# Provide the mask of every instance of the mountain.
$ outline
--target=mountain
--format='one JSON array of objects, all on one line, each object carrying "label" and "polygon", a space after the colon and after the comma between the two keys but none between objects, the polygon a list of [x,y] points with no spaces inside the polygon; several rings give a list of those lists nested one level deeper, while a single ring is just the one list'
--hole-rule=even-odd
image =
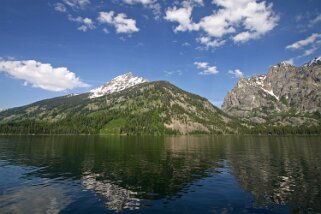
[{"label": "mountain", "polygon": [[315,58],[309,62],[303,65],[303,66],[308,67],[314,66],[317,65],[321,65],[321,56],[316,58]]},{"label": "mountain", "polygon": [[91,98],[95,98],[114,93],[114,92],[118,92],[136,85],[141,83],[148,82],[147,80],[141,77],[136,77],[130,72],[123,75],[117,77],[113,79],[109,82],[97,88],[90,91],[90,93],[89,97]]},{"label": "mountain", "polygon": [[31,133],[54,134],[149,134],[157,135],[170,134],[215,133],[237,133],[244,128],[239,124],[237,120],[232,118],[214,106],[206,99],[194,94],[185,91],[165,81],[148,82],[144,78],[136,77],[129,73],[116,78],[102,86],[87,93],[81,94],[74,94],[41,101],[28,105],[8,110],[0,113],[0,133]]},{"label": "mountain", "polygon": [[255,75],[248,79],[244,78],[240,78],[236,85],[228,94],[225,98],[221,109],[228,114],[241,119],[259,124],[266,124],[276,126],[320,126],[321,116],[321,56],[307,63],[300,67],[296,67],[286,62],[282,62],[271,67],[266,75]]}]

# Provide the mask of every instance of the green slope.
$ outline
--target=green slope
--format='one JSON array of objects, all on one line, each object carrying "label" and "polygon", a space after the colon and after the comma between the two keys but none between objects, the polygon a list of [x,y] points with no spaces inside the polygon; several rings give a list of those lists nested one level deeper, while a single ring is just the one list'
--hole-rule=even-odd
[{"label": "green slope", "polygon": [[93,99],[88,99],[88,93],[75,96],[66,96],[45,100],[21,107],[8,110],[0,113],[0,133],[5,133],[28,134],[32,133],[43,134],[128,134],[132,135],[143,134],[161,135],[166,134],[220,133],[237,133],[244,129],[237,120],[233,119],[214,106],[206,99],[194,94],[189,93],[176,87],[168,82],[162,81],[143,83],[117,93]]}]

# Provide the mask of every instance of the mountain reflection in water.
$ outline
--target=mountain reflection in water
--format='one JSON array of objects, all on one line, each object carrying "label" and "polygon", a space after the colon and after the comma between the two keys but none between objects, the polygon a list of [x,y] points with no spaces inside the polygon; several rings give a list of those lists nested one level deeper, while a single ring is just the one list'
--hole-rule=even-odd
[{"label": "mountain reflection in water", "polygon": [[321,157],[321,137],[298,137],[218,136],[143,137],[71,136],[32,136],[8,137],[0,136],[0,212],[22,213],[26,209],[32,212],[66,213],[73,212],[81,213],[92,212],[139,212],[153,213],[166,211],[175,213],[220,212],[236,213],[241,212],[259,213],[272,212],[276,213],[302,211],[321,212]]},{"label": "mountain reflection in water", "polygon": [[92,174],[87,172],[87,174],[89,174],[81,178],[82,182],[82,184],[86,189],[91,190],[95,192],[100,195],[106,199],[106,207],[111,210],[120,211],[124,209],[128,209],[132,210],[139,209],[140,205],[140,199],[136,198],[137,192],[134,192],[123,188],[115,184],[113,184],[107,181],[100,181],[99,179],[100,175],[96,174]]}]

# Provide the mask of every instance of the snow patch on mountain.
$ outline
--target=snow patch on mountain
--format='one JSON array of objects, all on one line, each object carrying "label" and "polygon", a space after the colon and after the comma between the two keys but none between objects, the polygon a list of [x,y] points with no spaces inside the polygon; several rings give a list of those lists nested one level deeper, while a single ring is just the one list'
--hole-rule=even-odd
[{"label": "snow patch on mountain", "polygon": [[141,77],[137,77],[135,76],[130,72],[116,77],[109,82],[95,89],[92,89],[90,92],[89,98],[95,98],[110,94],[121,91],[139,84],[146,82],[148,82],[147,80]]},{"label": "snow patch on mountain", "polygon": [[265,81],[267,77],[266,75],[257,75],[252,77],[247,80],[249,84],[255,87],[259,88],[266,93],[274,97],[279,101],[279,97],[276,95],[274,93],[270,85],[265,82],[267,81]]},{"label": "snow patch on mountain", "polygon": [[306,67],[307,66],[321,65],[321,56],[320,56],[316,58],[315,58],[309,62],[303,65]]},{"label": "snow patch on mountain", "polygon": [[71,94],[66,95],[66,97],[71,97],[79,95],[80,94],[75,93],[71,93]]},{"label": "snow patch on mountain", "polygon": [[264,92],[269,94],[274,97],[279,101],[279,97],[275,95],[272,89],[270,90],[264,89],[266,88],[261,87],[261,88]]}]

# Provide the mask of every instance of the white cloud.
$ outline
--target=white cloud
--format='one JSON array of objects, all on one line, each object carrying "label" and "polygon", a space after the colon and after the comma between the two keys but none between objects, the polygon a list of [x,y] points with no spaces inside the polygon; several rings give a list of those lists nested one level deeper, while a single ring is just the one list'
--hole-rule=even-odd
[{"label": "white cloud", "polygon": [[246,32],[242,32],[233,37],[233,41],[236,43],[244,43],[252,39],[255,39],[259,37],[260,36],[256,33],[251,33],[248,31],[244,31]]},{"label": "white cloud", "polygon": [[283,61],[291,65],[294,65],[294,58],[291,58],[285,61]]},{"label": "white cloud", "polygon": [[184,31],[189,31],[198,30],[199,28],[200,27],[196,24],[192,22],[191,16],[192,12],[192,7],[190,6],[185,7],[179,8],[175,7],[167,9],[166,14],[164,18],[165,19],[172,22],[178,22],[179,25],[175,28],[175,32]]},{"label": "white cloud", "polygon": [[89,30],[92,30],[96,28],[94,22],[93,23],[92,19],[88,18],[83,18],[79,16],[77,17],[73,17],[70,15],[68,15],[68,19],[73,22],[75,22],[81,25],[78,28],[78,30],[85,32]]},{"label": "white cloud", "polygon": [[309,26],[311,27],[315,25],[320,22],[321,22],[321,14],[319,15],[312,20],[310,21]]},{"label": "white cloud", "polygon": [[203,70],[198,74],[203,75],[217,74],[219,72],[216,66],[211,66],[206,62],[194,62],[194,64],[198,69]]},{"label": "white cloud", "polygon": [[105,34],[109,34],[109,32],[107,28],[103,28],[102,30]]},{"label": "white cloud", "polygon": [[114,11],[109,11],[111,12],[100,12],[98,18],[97,18],[100,23],[106,23],[111,24],[113,23]]},{"label": "white cloud", "polygon": [[199,26],[198,24],[193,22],[191,17],[193,8],[196,6],[203,6],[203,1],[201,0],[186,0],[181,2],[182,6],[180,9],[175,6],[171,8],[167,8],[164,18],[165,20],[173,22],[177,22],[178,24],[174,31],[177,32],[182,31],[188,31],[199,30]]},{"label": "white cloud", "polygon": [[114,24],[117,33],[129,33],[138,32],[139,30],[136,26],[136,21],[133,19],[128,19],[126,15],[127,14],[121,13],[114,17]]},{"label": "white cloud", "polygon": [[236,70],[231,70],[227,72],[232,75],[234,76],[232,77],[239,78],[240,78],[244,76],[244,75],[241,71],[240,69],[234,69]]},{"label": "white cloud", "polygon": [[46,64],[32,60],[19,61],[1,60],[0,63],[0,72],[4,72],[17,79],[24,80],[24,85],[29,84],[36,88],[40,88],[45,90],[58,92],[79,87],[88,87],[88,85],[80,80],[74,73],[70,71],[65,67],[53,68],[50,64]]},{"label": "white cloud", "polygon": [[154,15],[154,18],[157,20],[161,18],[161,12],[162,14],[161,9],[161,5],[158,3],[153,3],[155,4],[151,4],[147,6],[148,9],[149,7],[152,11]]},{"label": "white cloud", "polygon": [[97,20],[102,24],[108,24],[115,27],[117,33],[126,33],[130,34],[131,33],[137,32],[140,30],[139,29],[136,25],[136,20],[128,18],[127,18],[126,14],[122,13],[115,15],[114,11],[109,11],[111,12],[100,12],[98,17]]},{"label": "white cloud", "polygon": [[216,5],[219,9],[215,10],[211,15],[203,17],[198,23],[194,23],[192,19],[192,12],[195,5],[189,4],[183,4],[183,7],[179,8],[175,7],[167,9],[165,19],[172,22],[177,22],[178,26],[175,28],[175,32],[182,31],[203,31],[208,35],[205,37],[221,38],[229,34],[234,34],[232,39],[235,43],[246,42],[253,39],[257,39],[264,35],[276,27],[279,17],[274,12],[272,8],[272,4],[267,4],[266,1],[258,2],[255,0],[213,0],[212,3]]},{"label": "white cloud", "polygon": [[[234,37],[234,42],[240,42],[258,38],[266,33],[270,31],[277,25],[278,17],[274,13],[272,9],[272,5],[267,5],[265,1],[259,3],[255,0],[212,0],[215,5],[222,8],[216,11],[211,15],[203,18],[200,23],[200,27],[211,36],[216,37],[221,37],[227,34],[234,33],[238,34]],[[245,29],[244,32],[238,33],[238,28],[241,29]]]},{"label": "white cloud", "polygon": [[187,7],[192,6],[192,7],[199,6],[204,6],[204,4],[203,0],[185,0],[181,2],[181,4],[183,7]]},{"label": "white cloud", "polygon": [[321,34],[315,33],[305,39],[301,40],[298,41],[290,45],[286,46],[286,49],[289,49],[294,50],[302,48],[314,43],[316,40],[321,39]]},{"label": "white cloud", "polygon": [[311,55],[317,51],[321,46],[321,34],[317,33],[313,33],[313,34],[304,39],[298,41],[290,45],[286,46],[286,49],[289,49],[294,51],[297,50],[302,50],[303,52],[302,54],[296,57],[297,59]]},{"label": "white cloud", "polygon": [[314,46],[315,47],[312,47],[304,51],[303,56],[308,56],[312,54],[317,50],[318,50],[318,47]]},{"label": "white cloud", "polygon": [[54,9],[59,12],[62,12],[63,13],[67,11],[67,9],[63,3],[57,3],[54,5]]},{"label": "white cloud", "polygon": [[64,3],[74,9],[83,9],[85,8],[91,3],[90,0],[63,0]]},{"label": "white cloud", "polygon": [[197,41],[202,44],[205,45],[206,49],[212,48],[216,48],[221,46],[224,45],[226,41],[225,40],[211,39],[213,38],[206,36],[202,36],[204,37],[197,38]]}]

